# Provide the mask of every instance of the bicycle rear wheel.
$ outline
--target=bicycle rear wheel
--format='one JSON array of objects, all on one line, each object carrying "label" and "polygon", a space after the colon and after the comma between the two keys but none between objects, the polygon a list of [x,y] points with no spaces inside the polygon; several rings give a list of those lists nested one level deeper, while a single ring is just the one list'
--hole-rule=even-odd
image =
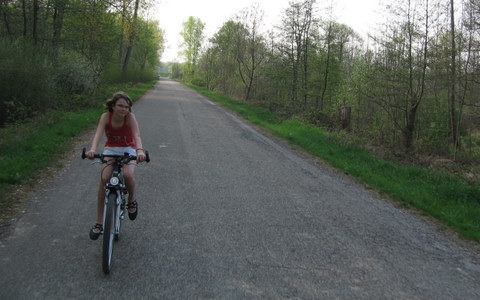
[{"label": "bicycle rear wheel", "polygon": [[108,196],[107,203],[105,207],[106,211],[105,210],[104,230],[103,241],[102,264],[104,274],[109,274],[111,269],[113,250],[113,244],[115,233],[115,220],[116,198],[117,197],[116,193],[110,193]]}]

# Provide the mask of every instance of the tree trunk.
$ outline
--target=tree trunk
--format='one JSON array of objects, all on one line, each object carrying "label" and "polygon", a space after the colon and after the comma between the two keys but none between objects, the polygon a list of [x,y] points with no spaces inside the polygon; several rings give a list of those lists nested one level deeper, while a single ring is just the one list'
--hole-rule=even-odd
[{"label": "tree trunk", "polygon": [[306,7],[305,16],[305,22],[303,26],[304,27],[303,42],[302,41],[303,48],[302,53],[303,51],[303,83],[304,105],[304,110],[307,109],[308,99],[308,93],[309,87],[308,83],[309,61],[309,54],[310,32],[310,28],[312,24],[313,2],[315,1],[309,1],[305,3]]},{"label": "tree trunk", "polygon": [[26,39],[27,35],[27,22],[26,5],[25,0],[22,0],[22,7],[23,25],[23,35]]},{"label": "tree trunk", "polygon": [[39,7],[38,0],[34,0],[33,3],[33,28],[32,35],[35,46],[36,45],[38,41],[37,31],[38,19]]},{"label": "tree trunk", "polygon": [[123,54],[124,48],[124,33],[125,25],[126,21],[125,21],[127,13],[127,9],[126,0],[123,0],[122,3],[121,25],[121,30],[122,28],[121,35],[119,42],[119,50],[118,65],[123,67],[123,62],[124,58]]},{"label": "tree trunk", "polygon": [[63,24],[63,20],[65,8],[65,4],[64,0],[57,0],[55,3],[55,7],[53,19],[53,32],[52,45],[54,50],[57,51],[60,43]]},{"label": "tree trunk", "polygon": [[455,30],[454,5],[454,1],[450,0],[450,13],[451,45],[451,60],[450,64],[451,68],[450,73],[449,103],[450,119],[450,126],[453,144],[456,150],[458,144],[458,136],[456,110],[456,51]]},{"label": "tree trunk", "polygon": [[129,42],[122,69],[122,73],[125,77],[127,71],[130,58],[133,46],[134,40],[135,42],[137,27],[137,21],[139,2],[141,0],[136,0],[135,3],[134,15],[133,20],[132,28],[129,37]]},{"label": "tree trunk", "polygon": [[327,39],[327,55],[325,69],[323,84],[324,84],[322,91],[320,100],[321,104],[319,108],[318,101],[317,102],[316,109],[318,109],[323,110],[325,99],[325,95],[327,90],[329,77],[330,60],[331,52],[331,42],[332,26],[331,21],[328,28]]},{"label": "tree trunk", "polygon": [[[426,10],[425,11],[425,28],[422,53],[422,72],[418,83],[417,83],[414,75],[416,70],[414,63],[413,42],[414,32],[412,24],[408,24],[408,58],[409,80],[408,97],[405,104],[405,126],[403,130],[405,151],[410,153],[413,149],[413,141],[416,123],[416,116],[418,108],[423,98],[425,87],[425,80],[427,67],[429,24],[429,1],[427,0],[425,6]],[[418,84],[417,88],[414,87]],[[410,21],[410,15],[409,17],[409,23]]]},{"label": "tree trunk", "polygon": [[4,1],[3,0],[0,4],[0,9],[4,22],[6,31],[9,36],[11,33],[8,19],[7,15],[7,11],[8,7],[6,2]]},{"label": "tree trunk", "polygon": [[416,102],[417,104],[413,104],[406,113],[406,125],[403,131],[404,139],[404,144],[405,150],[410,153],[413,149],[413,140],[415,128],[416,118],[417,109],[418,107],[418,102]]},{"label": "tree trunk", "polygon": [[339,121],[341,128],[341,129],[349,131],[351,130],[351,112],[352,110],[350,106],[344,106],[346,105],[339,107]]}]

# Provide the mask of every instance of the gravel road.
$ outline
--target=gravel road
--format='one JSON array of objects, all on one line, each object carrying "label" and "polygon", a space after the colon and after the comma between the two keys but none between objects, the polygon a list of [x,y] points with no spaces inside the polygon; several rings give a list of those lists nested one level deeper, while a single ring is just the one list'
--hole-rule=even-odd
[{"label": "gravel road", "polygon": [[152,161],[137,168],[139,215],[137,220],[124,222],[121,240],[115,244],[113,269],[109,277],[103,274],[101,268],[101,240],[91,241],[87,234],[95,219],[95,196],[100,167],[80,158],[81,147],[88,146],[90,136],[71,153],[64,168],[38,186],[25,202],[25,209],[14,225],[12,232],[0,240],[0,299],[295,299],[480,299],[480,254],[451,235],[440,231],[430,222],[395,206],[348,178],[262,132],[192,90],[172,81],[163,79],[133,107],[141,128],[145,148],[151,152]]}]

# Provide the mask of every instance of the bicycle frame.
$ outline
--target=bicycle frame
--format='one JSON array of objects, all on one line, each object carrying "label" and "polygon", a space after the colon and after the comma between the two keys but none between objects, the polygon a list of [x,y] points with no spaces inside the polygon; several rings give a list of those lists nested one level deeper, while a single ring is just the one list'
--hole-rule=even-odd
[{"label": "bicycle frame", "polygon": [[115,216],[115,227],[115,241],[118,241],[120,232],[121,220],[123,220],[125,215],[126,209],[126,199],[127,191],[123,176],[121,159],[122,160],[129,155],[127,153],[125,156],[115,157],[112,158],[113,162],[113,171],[110,177],[109,181],[106,182],[105,187],[105,199],[103,215],[103,220],[105,225],[106,217],[107,207],[109,203],[109,195],[113,193],[116,195],[115,200],[114,206],[116,211]]},{"label": "bicycle frame", "polygon": [[[104,225],[103,238],[102,267],[105,274],[109,274],[111,267],[113,252],[113,241],[118,241],[120,236],[121,222],[125,217],[126,209],[126,199],[127,189],[124,180],[122,168],[123,164],[128,164],[131,160],[136,160],[136,156],[132,156],[125,152],[124,155],[111,155],[95,154],[94,157],[99,159],[101,163],[112,163],[112,173],[109,179],[105,184],[105,200],[103,214],[103,227]],[[82,154],[82,159],[86,158],[86,150],[84,147]],[[146,162],[150,161],[148,152],[145,152],[146,156]]]}]

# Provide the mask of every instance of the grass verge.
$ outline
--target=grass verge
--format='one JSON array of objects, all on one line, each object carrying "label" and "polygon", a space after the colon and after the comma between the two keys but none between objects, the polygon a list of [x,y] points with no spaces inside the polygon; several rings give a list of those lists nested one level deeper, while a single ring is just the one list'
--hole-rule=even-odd
[{"label": "grass verge", "polygon": [[24,182],[39,171],[49,166],[53,166],[58,159],[55,154],[65,151],[71,144],[74,137],[97,122],[103,110],[102,104],[114,93],[110,91],[124,90],[135,101],[156,83],[152,81],[148,83],[122,85],[108,88],[108,92],[99,93],[99,99],[91,99],[87,101],[97,104],[88,104],[92,108],[74,111],[57,111],[51,112],[21,124],[0,129],[0,205],[3,209],[8,211],[10,206],[15,204],[6,202],[6,195],[11,192],[14,185]]},{"label": "grass verge", "polygon": [[211,99],[238,113],[243,118],[266,129],[273,134],[287,140],[292,144],[296,145],[315,156],[320,158],[336,168],[356,178],[361,182],[400,203],[413,207],[427,215],[432,216],[447,226],[457,231],[464,237],[480,242],[480,184],[470,182],[466,179],[446,172],[408,165],[402,165],[382,159],[373,155],[361,148],[347,143],[341,139],[320,129],[303,123],[297,120],[281,120],[265,109],[250,105],[244,102],[235,101],[216,93],[194,86],[190,86]]}]

